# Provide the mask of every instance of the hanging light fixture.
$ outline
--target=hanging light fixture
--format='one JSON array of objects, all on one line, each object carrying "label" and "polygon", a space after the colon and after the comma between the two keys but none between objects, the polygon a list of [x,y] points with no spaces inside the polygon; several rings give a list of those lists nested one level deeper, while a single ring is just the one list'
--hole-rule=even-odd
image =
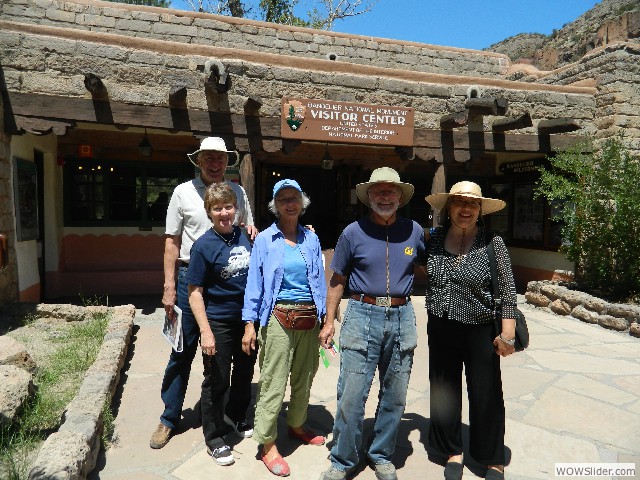
[{"label": "hanging light fixture", "polygon": [[153,148],[148,139],[146,129],[145,127],[145,132],[142,140],[138,146],[138,149],[141,156],[147,158],[151,156],[153,149]]},{"label": "hanging light fixture", "polygon": [[321,165],[322,169],[329,170],[333,169],[334,161],[328,151],[328,144],[326,144],[325,147],[325,152],[321,161]]}]

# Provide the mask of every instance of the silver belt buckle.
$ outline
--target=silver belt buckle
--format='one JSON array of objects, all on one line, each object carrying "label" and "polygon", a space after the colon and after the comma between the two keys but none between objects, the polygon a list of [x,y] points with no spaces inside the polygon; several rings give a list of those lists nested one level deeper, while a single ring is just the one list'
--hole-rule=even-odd
[{"label": "silver belt buckle", "polygon": [[375,298],[375,302],[376,306],[380,306],[389,307],[391,306],[391,299],[392,298],[384,296],[386,297],[377,297]]}]

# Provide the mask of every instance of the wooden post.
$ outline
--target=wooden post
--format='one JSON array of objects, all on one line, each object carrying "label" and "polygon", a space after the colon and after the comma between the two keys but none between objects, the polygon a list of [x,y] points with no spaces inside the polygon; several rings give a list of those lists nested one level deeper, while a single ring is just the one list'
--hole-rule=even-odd
[{"label": "wooden post", "polygon": [[255,180],[253,160],[251,154],[246,154],[242,159],[239,170],[241,184],[245,190],[254,218],[255,223],[257,212],[255,208]]},{"label": "wooden post", "polygon": [[[431,194],[440,193],[446,193],[446,181],[445,166],[441,163],[436,170],[433,179],[432,183]],[[440,210],[432,209],[432,226],[435,227],[440,225],[438,220],[440,214]]]}]

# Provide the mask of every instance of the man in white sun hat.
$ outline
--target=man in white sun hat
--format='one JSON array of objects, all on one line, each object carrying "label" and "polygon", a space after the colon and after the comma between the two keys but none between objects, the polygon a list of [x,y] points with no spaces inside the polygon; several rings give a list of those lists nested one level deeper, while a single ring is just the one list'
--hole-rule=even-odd
[{"label": "man in white sun hat", "polygon": [[[199,330],[188,301],[188,288],[185,277],[189,262],[191,248],[194,242],[212,226],[211,222],[205,210],[203,200],[206,188],[211,184],[223,182],[228,162],[228,153],[234,152],[228,150],[223,139],[219,137],[207,137],[202,141],[199,149],[188,156],[191,162],[200,169],[200,174],[194,179],[178,185],[173,192],[167,211],[166,222],[166,235],[164,257],[164,282],[162,302],[168,315],[173,316],[175,304],[182,310],[183,344],[183,352],[172,351],[165,372],[161,389],[161,395],[165,408],[160,418],[160,422],[150,440],[151,448],[157,449],[165,446],[179,423],[193,359],[196,353],[199,336]],[[238,206],[234,224],[246,227],[248,235],[253,239],[257,233],[253,223],[252,213],[245,190],[239,184],[228,182],[236,195]],[[233,419],[236,431],[243,436],[248,436],[250,427],[244,419]],[[176,281],[176,270],[179,276]]]},{"label": "man in white sun hat", "polygon": [[372,436],[367,451],[368,460],[373,466],[377,480],[397,480],[396,469],[391,461],[395,448],[398,429],[405,405],[407,389],[417,340],[415,316],[410,299],[414,276],[414,264],[425,262],[425,237],[423,228],[415,222],[397,215],[397,210],[409,202],[414,192],[413,185],[401,182],[397,172],[387,166],[373,170],[369,182],[358,184],[356,190],[358,198],[371,209],[369,216],[347,226],[338,240],[331,265],[333,271],[327,295],[327,311],[324,326],[319,335],[322,346],[328,349],[335,331],[334,320],[348,279],[349,299],[342,324],[339,343],[341,354],[337,409],[334,425],[330,468],[321,475],[321,480],[344,480],[361,461],[364,409],[376,368],[380,371],[380,389]]}]

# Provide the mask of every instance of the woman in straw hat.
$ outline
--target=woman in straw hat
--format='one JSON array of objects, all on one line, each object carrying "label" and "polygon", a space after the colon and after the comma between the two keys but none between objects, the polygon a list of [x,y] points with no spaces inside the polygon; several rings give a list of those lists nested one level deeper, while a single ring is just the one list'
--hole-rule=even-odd
[{"label": "woman in straw hat", "polygon": [[[431,414],[429,441],[432,446],[448,455],[443,477],[448,480],[462,479],[463,467],[461,430],[462,390],[462,370],[464,365],[469,399],[470,455],[477,461],[488,466],[485,478],[493,480],[504,479],[504,446],[505,416],[500,367],[500,357],[514,353],[516,295],[511,265],[507,249],[501,237],[486,235],[482,217],[500,210],[506,206],[502,200],[483,197],[480,186],[472,182],[464,181],[452,186],[450,192],[430,195],[425,198],[433,208],[440,211],[441,226],[432,230],[429,244],[427,269],[429,281],[427,292],[430,395]],[[499,285],[503,301],[502,332],[495,332],[491,276],[487,248],[488,242],[493,242],[497,265]]]}]

